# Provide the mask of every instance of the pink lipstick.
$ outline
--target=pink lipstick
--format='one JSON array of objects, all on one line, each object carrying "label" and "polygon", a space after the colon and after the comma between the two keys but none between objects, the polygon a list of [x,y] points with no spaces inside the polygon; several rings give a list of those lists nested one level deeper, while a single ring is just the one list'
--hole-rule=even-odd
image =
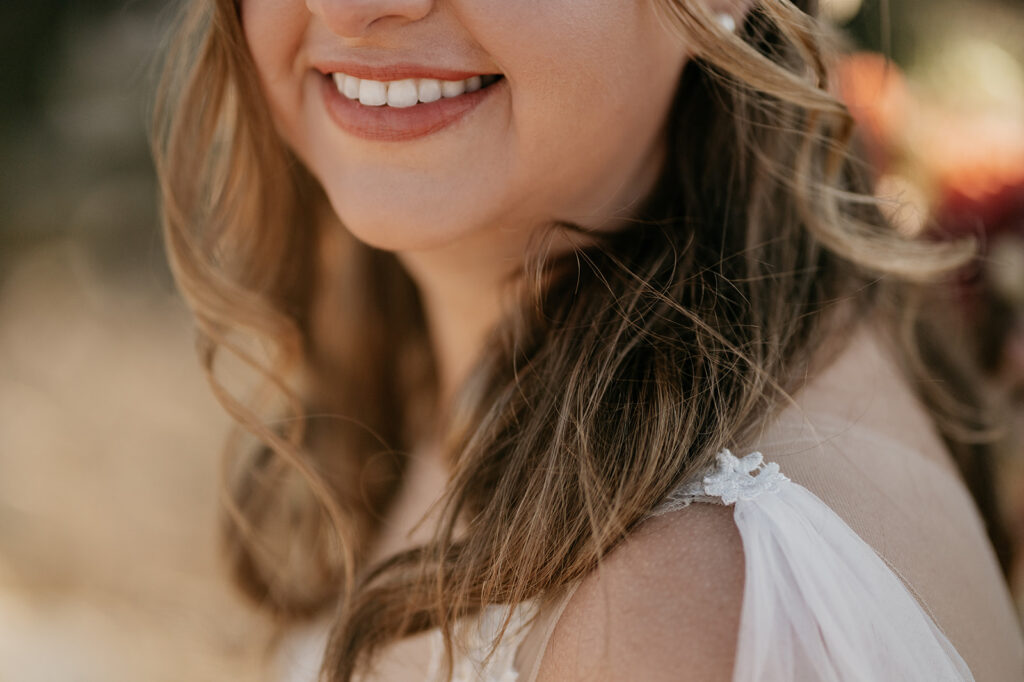
[{"label": "pink lipstick", "polygon": [[377,141],[406,141],[426,136],[452,126],[505,86],[503,76],[401,64],[384,67],[376,67],[347,63],[318,64],[320,86],[329,116],[342,130],[357,137]]}]

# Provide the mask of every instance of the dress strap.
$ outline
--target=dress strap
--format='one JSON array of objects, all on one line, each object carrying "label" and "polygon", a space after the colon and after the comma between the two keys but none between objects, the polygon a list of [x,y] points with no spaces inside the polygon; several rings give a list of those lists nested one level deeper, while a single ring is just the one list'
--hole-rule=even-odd
[{"label": "dress strap", "polygon": [[762,453],[756,450],[738,459],[729,449],[725,448],[717,453],[714,464],[694,479],[689,480],[672,490],[656,508],[649,513],[648,518],[684,508],[693,502],[704,502],[729,505],[740,499],[749,500],[763,493],[777,491],[779,482],[791,480],[780,472],[778,463],[764,462]]},{"label": "dress strap", "polygon": [[733,506],[733,517],[743,545],[745,579],[733,680],[829,680],[833,682],[861,682],[865,680],[900,680],[904,682],[974,682],[974,677],[964,659],[896,573],[833,510],[809,490],[780,473],[777,463],[763,461],[762,452],[753,452],[739,459],[725,448],[716,455],[714,466],[702,475],[677,487],[650,515],[662,514],[702,501]]}]

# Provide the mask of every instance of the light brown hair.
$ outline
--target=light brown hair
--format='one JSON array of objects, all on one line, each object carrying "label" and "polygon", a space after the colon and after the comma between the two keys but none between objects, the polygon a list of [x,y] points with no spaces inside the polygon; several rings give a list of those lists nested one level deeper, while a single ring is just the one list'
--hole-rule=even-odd
[{"label": "light brown hair", "polygon": [[[836,330],[872,315],[885,320],[903,351],[908,374],[936,415],[1008,565],[983,448],[970,438],[987,432],[970,368],[924,336],[920,301],[925,288],[972,257],[973,243],[937,244],[908,239],[886,225],[851,148],[853,120],[830,92],[830,48],[813,0],[757,2],[734,38],[717,29],[707,10],[684,0],[656,0],[666,24],[700,55],[685,67],[668,120],[665,164],[656,187],[627,228],[595,238],[565,259],[527,258],[514,300],[448,415],[437,413],[435,370],[417,289],[394,255],[360,244],[337,223],[315,181],[275,134],[232,0],[191,1],[170,46],[156,108],[154,146],[162,187],[166,244],[178,285],[196,314],[199,355],[219,400],[258,445],[236,441],[225,460],[225,543],[236,580],[253,599],[287,619],[338,608],[323,673],[330,682],[347,680],[381,645],[430,627],[441,627],[450,656],[452,623],[490,603],[517,603],[547,594],[588,574],[669,490],[785,405],[807,377],[841,347]],[[434,540],[371,567],[364,555],[401,480],[409,450],[434,432],[441,433],[451,474]],[[247,401],[226,385],[217,359],[226,352],[255,371],[262,387]],[[955,401],[936,376],[967,399]]]}]

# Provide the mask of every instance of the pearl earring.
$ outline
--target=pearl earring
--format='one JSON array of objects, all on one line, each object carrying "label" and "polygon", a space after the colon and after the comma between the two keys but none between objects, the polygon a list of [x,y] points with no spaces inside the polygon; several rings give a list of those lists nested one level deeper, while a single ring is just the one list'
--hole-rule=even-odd
[{"label": "pearl earring", "polygon": [[716,15],[716,19],[719,24],[726,32],[733,33],[737,27],[736,22],[732,15],[723,12]]}]

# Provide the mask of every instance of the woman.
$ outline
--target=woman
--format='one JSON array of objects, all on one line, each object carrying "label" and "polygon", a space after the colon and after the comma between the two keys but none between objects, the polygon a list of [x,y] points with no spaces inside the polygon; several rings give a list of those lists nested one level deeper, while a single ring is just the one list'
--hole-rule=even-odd
[{"label": "woman", "polygon": [[[970,246],[911,243],[887,228],[849,156],[850,118],[829,92],[829,57],[812,1],[656,0],[196,0],[173,43],[157,109],[156,152],[163,184],[166,236],[177,281],[197,315],[200,354],[221,402],[263,447],[236,444],[227,472],[230,496],[226,541],[240,585],[285,622],[319,614],[329,628],[321,679],[482,679],[486,680],[1013,679],[1024,667],[1024,644],[992,545],[935,424],[948,427],[959,403],[912,389],[928,358],[907,334],[917,289],[966,261]],[[222,383],[219,356],[241,360],[263,379],[263,390],[245,403]],[[957,462],[967,473],[984,462],[964,457]],[[981,478],[977,504],[991,513]]]}]

